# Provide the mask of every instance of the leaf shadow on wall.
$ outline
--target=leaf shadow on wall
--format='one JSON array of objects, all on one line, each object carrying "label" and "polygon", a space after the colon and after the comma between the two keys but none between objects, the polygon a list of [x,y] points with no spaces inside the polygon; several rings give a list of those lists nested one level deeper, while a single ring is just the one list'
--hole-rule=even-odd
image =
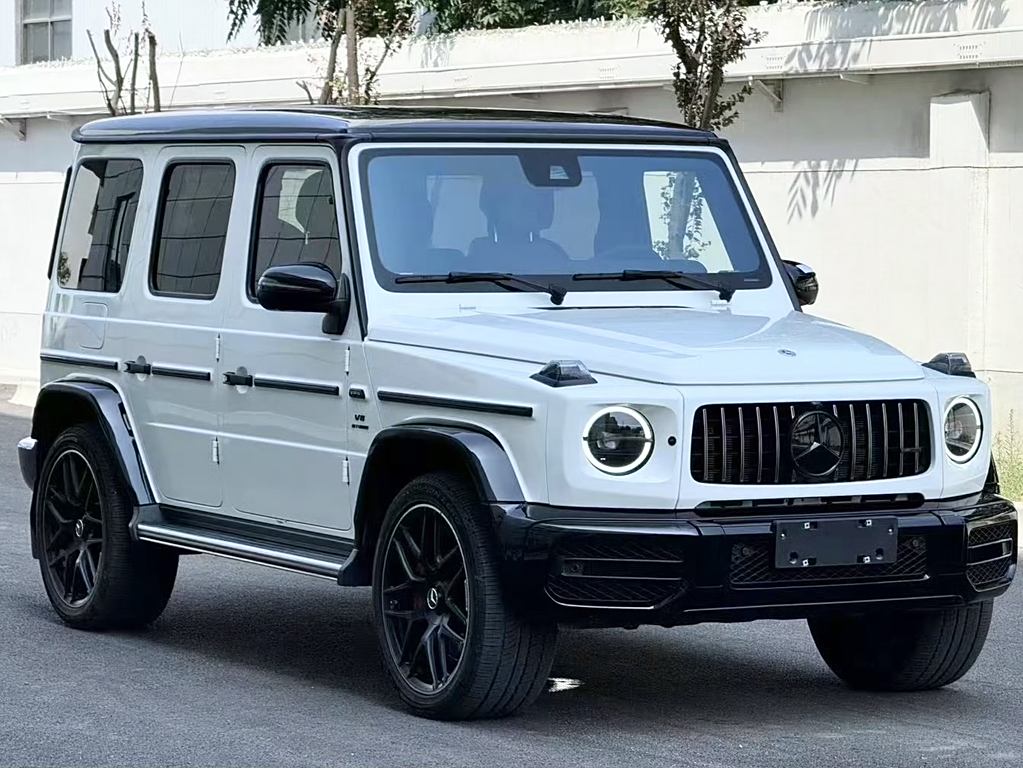
[{"label": "leaf shadow on wall", "polygon": [[[915,3],[881,2],[856,4],[838,3],[820,6],[809,11],[806,17],[805,39],[810,41],[796,48],[786,59],[785,70],[789,72],[839,71],[855,69],[867,60],[876,41],[892,35],[909,36],[955,32],[960,29],[983,30],[999,26],[1007,17],[1006,0],[957,0],[953,2],[921,2]],[[858,170],[862,156],[794,160],[793,164],[796,174],[789,187],[788,220],[815,217],[824,205],[830,205],[843,181],[851,180]]]}]

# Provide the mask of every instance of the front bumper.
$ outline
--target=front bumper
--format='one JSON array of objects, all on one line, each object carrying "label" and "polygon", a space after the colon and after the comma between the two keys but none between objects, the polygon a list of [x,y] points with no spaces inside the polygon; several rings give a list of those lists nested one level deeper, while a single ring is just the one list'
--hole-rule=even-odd
[{"label": "front bumper", "polygon": [[[841,513],[811,507],[768,515],[701,517],[695,513],[561,509],[537,505],[494,506],[492,510],[503,554],[505,592],[521,612],[562,622],[593,626],[677,625],[713,621],[744,621],[762,618],[801,618],[827,613],[962,605],[999,596],[1009,587],[1016,570],[1018,538],[1016,510],[1009,501],[988,493],[962,500],[931,503],[909,509],[859,510]],[[776,521],[868,516],[895,516],[898,520],[898,560],[890,564],[829,566],[792,570],[773,567]]]}]

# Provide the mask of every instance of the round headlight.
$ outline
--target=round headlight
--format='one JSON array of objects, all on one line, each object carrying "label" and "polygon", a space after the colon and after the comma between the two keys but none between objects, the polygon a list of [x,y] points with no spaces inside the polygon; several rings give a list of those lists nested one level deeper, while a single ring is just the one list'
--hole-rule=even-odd
[{"label": "round headlight", "polygon": [[973,458],[980,446],[982,435],[982,420],[979,408],[974,401],[965,397],[960,397],[953,400],[946,408],[944,422],[944,434],[946,451],[950,459],[958,463],[964,463]]},{"label": "round headlight", "polygon": [[614,406],[600,410],[588,421],[583,435],[585,456],[593,466],[608,474],[626,474],[643,467],[653,451],[653,430],[648,420],[637,410],[624,406]]}]

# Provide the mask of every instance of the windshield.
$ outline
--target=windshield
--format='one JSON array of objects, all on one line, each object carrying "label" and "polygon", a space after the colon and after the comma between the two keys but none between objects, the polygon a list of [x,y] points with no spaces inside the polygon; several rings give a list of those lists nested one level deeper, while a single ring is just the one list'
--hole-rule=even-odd
[{"label": "windshield", "polygon": [[[723,159],[714,153],[623,149],[594,150],[566,148],[459,149],[370,149],[360,157],[374,265],[378,281],[392,291],[500,291],[501,285],[482,282],[417,282],[398,279],[404,276],[483,272],[530,276],[577,290],[672,290],[657,278],[622,281],[615,277],[626,270],[666,270],[689,273],[715,285],[736,289],[765,287],[771,278],[756,236]],[[604,274],[604,279],[579,279],[588,274]]]}]

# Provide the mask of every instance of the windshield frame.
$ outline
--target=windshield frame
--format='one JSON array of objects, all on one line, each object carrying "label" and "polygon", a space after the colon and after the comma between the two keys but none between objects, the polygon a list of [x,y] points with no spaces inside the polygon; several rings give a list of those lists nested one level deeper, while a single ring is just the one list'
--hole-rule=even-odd
[{"label": "windshield frame", "polygon": [[[751,199],[731,156],[715,145],[609,143],[595,144],[575,141],[545,143],[482,141],[368,142],[353,146],[348,165],[358,178],[352,185],[353,198],[362,213],[355,218],[366,248],[376,285],[390,294],[419,294],[506,293],[505,289],[491,283],[396,283],[394,279],[405,273],[391,272],[379,259],[369,180],[369,162],[380,156],[444,154],[506,155],[519,150],[571,150],[583,155],[626,155],[632,153],[646,155],[700,156],[712,160],[724,174],[735,203],[757,251],[759,267],[755,272],[696,274],[708,282],[742,292],[767,290],[774,284],[777,257],[762,227]],[[587,270],[574,270],[569,273],[512,273],[527,279],[561,286],[573,293],[620,293],[682,291],[658,279],[626,281],[616,279],[572,281],[573,275]],[[665,260],[665,268],[671,268],[674,262]],[[426,270],[412,274],[428,274]],[[525,290],[526,295],[536,292]]]}]

